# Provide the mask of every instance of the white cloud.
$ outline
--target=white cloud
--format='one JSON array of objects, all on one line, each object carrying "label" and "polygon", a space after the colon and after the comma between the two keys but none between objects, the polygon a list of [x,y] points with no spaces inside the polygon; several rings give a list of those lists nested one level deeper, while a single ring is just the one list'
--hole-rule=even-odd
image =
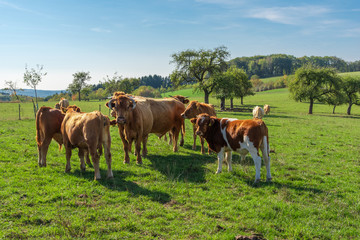
[{"label": "white cloud", "polygon": [[330,9],[320,6],[305,6],[301,7],[281,7],[263,8],[259,8],[253,9],[249,11],[248,17],[252,18],[263,19],[269,20],[269,21],[278,23],[294,25],[299,25],[303,23],[310,18],[318,18],[322,16],[326,13],[330,13]]}]

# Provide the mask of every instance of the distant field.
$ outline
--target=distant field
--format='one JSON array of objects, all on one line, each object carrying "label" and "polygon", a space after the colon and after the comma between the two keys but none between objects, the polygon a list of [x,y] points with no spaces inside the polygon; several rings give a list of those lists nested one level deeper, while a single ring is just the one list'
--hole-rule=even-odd
[{"label": "distant field", "polygon": [[[151,134],[148,143],[149,156],[143,159],[144,165],[135,165],[136,157],[131,155],[131,163],[124,166],[122,144],[116,127],[111,128],[114,179],[93,180],[94,172],[92,167],[88,167],[84,173],[80,171],[77,151],[73,149],[71,173],[65,173],[65,153],[53,142],[50,146],[48,156],[48,167],[42,168],[37,167],[37,152],[35,138],[35,125],[31,104],[20,104],[28,116],[20,122],[12,113],[19,105],[11,103],[0,103],[0,167],[1,171],[0,186],[0,239],[233,239],[239,235],[259,234],[268,239],[358,239],[360,235],[360,123],[360,106],[353,106],[352,116],[345,116],[346,106],[341,106],[332,114],[332,107],[315,103],[313,115],[307,115],[308,103],[297,103],[290,99],[287,88],[258,93],[244,99],[244,107],[235,101],[237,111],[218,112],[218,117],[252,118],[250,110],[254,105],[271,105],[271,113],[263,118],[269,129],[272,183],[265,183],[265,167],[261,170],[262,182],[254,185],[255,167],[249,155],[243,163],[237,154],[233,157],[233,172],[228,173],[225,165],[223,173],[216,175],[217,161],[215,155],[200,155],[199,143],[196,151],[192,151],[192,125],[186,120],[185,145],[176,153],[172,153],[171,146]],[[108,114],[103,102],[70,102],[80,106],[83,111],[99,110],[99,104],[103,113]],[[190,88],[170,93],[186,95],[193,99],[203,101],[202,94],[193,95]],[[105,158],[101,156],[101,175],[105,178],[106,172]],[[210,97],[210,102],[218,106],[219,100]],[[55,104],[46,102],[39,104],[51,106]]]}]

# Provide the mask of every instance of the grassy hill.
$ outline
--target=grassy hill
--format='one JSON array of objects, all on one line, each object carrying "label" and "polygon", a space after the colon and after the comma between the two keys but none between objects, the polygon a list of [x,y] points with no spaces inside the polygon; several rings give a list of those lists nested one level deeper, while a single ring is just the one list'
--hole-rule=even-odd
[{"label": "grassy hill", "polygon": [[[130,164],[123,165],[123,147],[116,127],[111,127],[112,147],[112,164],[114,179],[93,180],[94,172],[91,166],[84,172],[80,171],[77,151],[73,149],[71,173],[65,173],[65,154],[53,141],[49,147],[47,168],[38,168],[37,163],[37,148],[35,140],[35,122],[32,115],[27,119],[19,121],[9,117],[11,107],[18,108],[18,104],[0,103],[0,167],[2,176],[0,180],[0,239],[221,239],[233,239],[237,236],[261,235],[267,239],[357,239],[360,234],[360,168],[359,157],[360,135],[360,106],[354,106],[352,116],[345,116],[346,107],[339,106],[333,115],[331,106],[316,103],[313,115],[307,115],[308,103],[298,103],[291,100],[287,88],[258,93],[244,99],[245,106],[240,106],[239,99],[234,103],[240,108],[250,108],[256,105],[270,104],[271,113],[263,118],[269,129],[272,183],[264,182],[265,168],[261,168],[262,182],[254,185],[255,167],[250,155],[243,163],[237,153],[233,158],[233,172],[228,172],[225,165],[221,174],[214,174],[217,167],[216,155],[200,155],[199,143],[196,151],[192,150],[192,125],[186,120],[185,145],[176,153],[172,152],[172,147],[154,135],[149,135],[148,146],[149,155],[143,159],[144,165],[135,165],[136,157],[132,154]],[[100,105],[103,114],[109,114],[103,102],[71,102],[86,111],[98,110]],[[218,111],[218,117],[251,118],[251,111]],[[192,95],[192,89],[183,89],[169,94],[181,94],[203,101],[203,95],[199,93]],[[106,161],[101,155],[100,164],[102,178],[106,176]],[[24,111],[31,111],[31,105],[21,104]],[[211,103],[218,105],[218,99],[210,98]],[[44,102],[39,105],[53,106],[54,103]]]}]

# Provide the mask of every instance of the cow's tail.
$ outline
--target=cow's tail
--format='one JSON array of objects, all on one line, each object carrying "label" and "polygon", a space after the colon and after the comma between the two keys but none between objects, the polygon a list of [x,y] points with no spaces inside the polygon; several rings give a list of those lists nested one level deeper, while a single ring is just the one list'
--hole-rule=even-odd
[{"label": "cow's tail", "polygon": [[41,135],[40,128],[40,114],[42,111],[42,109],[41,109],[37,112],[36,117],[36,141],[38,146],[41,146],[42,142],[41,141],[41,137],[40,133]]}]

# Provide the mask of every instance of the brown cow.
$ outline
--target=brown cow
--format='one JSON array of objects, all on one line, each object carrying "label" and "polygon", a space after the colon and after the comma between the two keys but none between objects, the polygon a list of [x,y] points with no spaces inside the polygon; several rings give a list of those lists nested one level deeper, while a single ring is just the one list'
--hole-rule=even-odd
[{"label": "brown cow", "polygon": [[210,148],[218,154],[218,168],[216,173],[220,173],[222,170],[222,163],[225,153],[225,158],[228,165],[228,170],[232,171],[231,161],[232,157],[232,151],[236,151],[245,156],[249,151],[255,164],[256,173],[255,178],[255,182],[260,181],[261,158],[259,155],[259,148],[261,149],[267,172],[267,181],[271,181],[270,166],[269,145],[268,130],[264,122],[260,119],[244,120],[221,118],[221,119],[205,114],[201,114],[196,118],[192,118],[191,121],[196,127],[196,134],[204,137],[208,143]]},{"label": "brown cow", "polygon": [[189,101],[188,97],[185,97],[181,95],[177,95],[173,96],[169,95],[170,97],[175,99],[183,103],[184,104],[188,104],[189,102]]},{"label": "brown cow", "polygon": [[[177,144],[179,133],[182,128],[184,121],[180,115],[185,109],[184,105],[179,101],[172,99],[158,99],[139,97],[133,97],[126,95],[120,95],[107,102],[106,106],[116,112],[117,120],[119,128],[119,132],[124,144],[124,151],[127,152],[130,150],[132,141],[136,139],[136,145],[137,163],[141,164],[142,163],[140,154],[138,154],[141,148],[140,143],[143,142],[143,156],[146,156],[147,151],[146,147],[147,137],[149,133],[154,133],[160,137],[170,131],[172,139],[174,152],[178,151]],[[132,138],[123,140],[123,136],[130,134],[131,132]],[[129,158],[126,152],[125,155],[125,163],[129,163]],[[136,126],[140,124],[143,128]],[[150,130],[146,129],[150,125]],[[140,140],[142,136],[144,139]],[[139,106],[139,109],[135,109]]]},{"label": "brown cow", "polygon": [[[196,118],[196,116],[202,113],[206,113],[212,116],[216,117],[216,113],[215,110],[214,105],[210,104],[200,103],[197,101],[191,101],[190,103],[185,110],[181,115],[184,119],[187,119]],[[195,134],[196,130],[196,128],[193,124],[193,140],[194,138],[192,150],[193,149],[194,151],[196,148],[196,139],[197,135]],[[201,153],[203,154],[205,153],[204,146],[204,140],[200,135],[201,147]]]},{"label": "brown cow", "polygon": [[116,115],[116,120],[118,124],[119,134],[123,143],[123,147],[125,154],[124,159],[124,163],[130,163],[129,152],[131,149],[132,142],[135,141],[135,149],[137,157],[137,163],[140,164],[142,163],[142,159],[140,153],[141,147],[141,143],[143,143],[143,147],[142,156],[146,157],[147,151],[146,144],[148,136],[152,128],[153,124],[153,116],[150,107],[149,103],[143,100],[135,100],[129,96],[125,95],[118,95],[108,102],[106,106],[112,109],[112,110]]},{"label": "brown cow", "polygon": [[60,150],[62,145],[63,141],[60,129],[61,128],[61,124],[64,118],[64,114],[60,110],[49,107],[41,107],[38,111],[36,115],[36,139],[38,147],[38,165],[41,167],[46,165],[46,159],[48,148],[50,144],[53,138],[59,145]]},{"label": "brown cow", "polygon": [[91,156],[94,168],[94,179],[96,180],[101,179],[99,164],[100,155],[102,154],[102,148],[104,148],[106,161],[108,168],[107,175],[108,179],[113,177],[111,166],[111,155],[110,151],[111,141],[109,128],[110,126],[110,121],[108,117],[101,114],[100,112],[96,111],[89,113],[83,113],[75,112],[74,109],[69,107],[67,111],[61,127],[61,132],[63,137],[63,141],[66,151],[66,158],[67,162],[65,171],[68,172],[71,170],[70,160],[72,153],[72,148],[77,147],[79,150],[78,155],[81,162],[80,168],[84,171],[85,169],[84,156],[85,152],[89,152]]}]

